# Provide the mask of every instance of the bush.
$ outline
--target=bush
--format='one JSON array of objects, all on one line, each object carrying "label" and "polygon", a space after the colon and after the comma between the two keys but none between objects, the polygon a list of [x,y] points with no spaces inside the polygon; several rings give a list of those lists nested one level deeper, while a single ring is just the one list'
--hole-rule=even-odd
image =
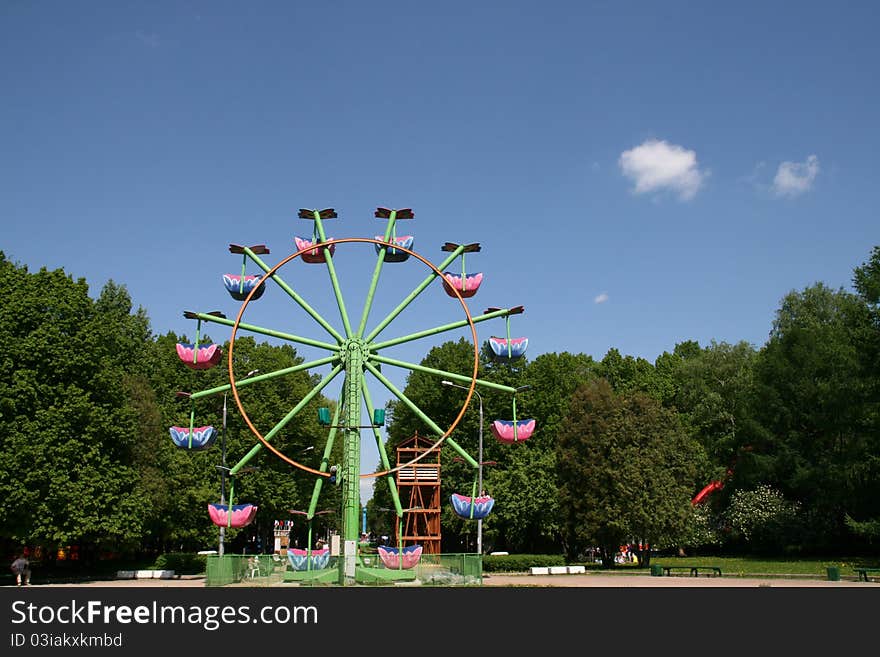
[{"label": "bush", "polygon": [[487,555],[483,557],[483,572],[522,572],[527,571],[532,567],[564,566],[566,563],[564,555],[541,555],[512,554],[514,555]]},{"label": "bush", "polygon": [[732,539],[746,545],[754,552],[782,552],[784,547],[790,545],[793,537],[797,537],[801,534],[800,504],[786,499],[777,489],[763,483],[752,490],[739,490],[734,493],[724,515],[732,534]]},{"label": "bush", "polygon": [[694,550],[710,548],[716,548],[723,543],[722,533],[720,527],[720,521],[709,505],[693,506],[680,542],[683,547]]},{"label": "bush", "polygon": [[206,555],[201,555],[190,553],[166,553],[158,556],[155,561],[152,568],[159,570],[174,570],[176,575],[196,575],[205,573],[206,569]]}]

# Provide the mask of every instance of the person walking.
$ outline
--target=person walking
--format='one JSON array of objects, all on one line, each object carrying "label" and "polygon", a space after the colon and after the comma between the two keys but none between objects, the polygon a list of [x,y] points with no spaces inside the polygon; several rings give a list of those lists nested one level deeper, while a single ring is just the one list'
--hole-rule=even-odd
[{"label": "person walking", "polygon": [[19,556],[12,562],[11,567],[12,572],[16,575],[16,582],[18,586],[29,585],[31,572],[28,559],[23,555]]}]

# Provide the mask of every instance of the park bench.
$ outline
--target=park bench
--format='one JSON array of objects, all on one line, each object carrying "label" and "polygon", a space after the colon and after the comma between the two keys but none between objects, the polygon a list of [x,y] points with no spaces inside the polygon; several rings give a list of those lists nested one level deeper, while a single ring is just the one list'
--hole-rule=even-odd
[{"label": "park bench", "polygon": [[870,581],[869,574],[876,574],[880,575],[880,567],[864,567],[862,568],[854,568],[858,576],[858,581]]},{"label": "park bench", "polygon": [[717,566],[697,565],[661,565],[662,570],[666,576],[671,576],[673,570],[684,570],[689,571],[690,575],[695,577],[699,575],[700,571],[710,571],[713,576],[721,577],[722,575],[721,568]]}]

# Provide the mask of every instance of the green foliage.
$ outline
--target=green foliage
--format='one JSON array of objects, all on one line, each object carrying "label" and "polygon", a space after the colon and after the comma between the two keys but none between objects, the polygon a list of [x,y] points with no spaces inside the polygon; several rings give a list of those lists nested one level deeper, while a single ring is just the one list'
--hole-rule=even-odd
[{"label": "green foliage", "polygon": [[657,400],[662,401],[670,396],[669,381],[660,377],[652,364],[644,358],[636,358],[632,356],[622,356],[616,348],[610,348],[599,365],[597,374],[606,380],[616,392],[633,391],[640,391]]},{"label": "green foliage", "polygon": [[716,465],[715,470],[707,473],[705,479],[714,479],[723,477],[728,466],[732,465],[738,451],[748,439],[748,431],[752,424],[750,401],[753,364],[757,351],[744,341],[734,345],[713,341],[709,346],[680,363],[673,374],[678,386],[674,404]]},{"label": "green foliage", "polygon": [[880,246],[874,246],[869,259],[854,270],[853,281],[854,286],[861,297],[868,303],[876,306],[880,301]]},{"label": "green foliage", "polygon": [[880,544],[880,520],[858,521],[847,515],[845,518],[846,525],[854,534],[864,540],[870,545],[875,546]]}]

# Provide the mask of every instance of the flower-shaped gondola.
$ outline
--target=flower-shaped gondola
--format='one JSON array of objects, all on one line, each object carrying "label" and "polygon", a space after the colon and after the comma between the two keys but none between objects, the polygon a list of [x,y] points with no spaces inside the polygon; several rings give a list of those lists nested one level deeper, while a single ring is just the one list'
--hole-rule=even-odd
[{"label": "flower-shaped gondola", "polygon": [[212,426],[195,427],[191,429],[187,427],[172,426],[169,430],[172,440],[177,447],[195,450],[207,449],[214,443],[218,435],[217,430]]},{"label": "flower-shaped gondola", "polygon": [[214,524],[221,527],[231,527],[235,528],[247,526],[254,520],[258,507],[253,504],[233,504],[230,515],[229,504],[208,504],[208,511],[211,519]]},{"label": "flower-shaped gondola", "polygon": [[319,240],[311,240],[306,238],[295,236],[295,244],[298,252],[304,249],[310,249],[301,255],[302,260],[307,263],[322,263],[326,261],[324,253],[324,248],[328,248],[331,256],[335,253],[335,244],[332,244],[328,247],[321,247]]},{"label": "flower-shaped gondola", "polygon": [[492,351],[494,360],[498,362],[507,362],[518,359],[524,355],[528,345],[528,337],[514,338],[504,338],[492,336],[489,339],[489,344]]},{"label": "flower-shaped gondola", "polygon": [[[385,247],[379,244],[375,244],[375,249],[377,253],[381,253],[385,248],[384,262],[403,262],[409,257],[409,253],[390,247]],[[412,250],[414,241],[414,236],[392,236],[388,241],[396,245],[407,249]],[[384,236],[375,236],[375,240],[384,240]]]},{"label": "flower-shaped gondola", "polygon": [[222,349],[220,345],[215,343],[198,346],[198,349],[194,344],[180,342],[176,346],[177,354],[180,360],[188,367],[195,370],[202,370],[209,369],[219,363],[222,358]]},{"label": "flower-shaped gondola", "polygon": [[326,568],[329,564],[330,552],[329,548],[325,548],[317,550],[309,550],[297,548],[289,548],[287,552],[290,565],[295,571],[318,570]]},{"label": "flower-shaped gondola", "polygon": [[504,420],[494,420],[490,426],[492,434],[502,443],[509,443],[520,442],[526,440],[531,436],[535,429],[536,423],[534,419],[512,421]]},{"label": "flower-shaped gondola", "polygon": [[409,569],[417,565],[422,554],[422,545],[411,545],[403,548],[403,552],[402,563],[398,548],[386,546],[379,546],[377,549],[381,559],[386,568],[393,569]]},{"label": "flower-shaped gondola", "polygon": [[486,517],[492,509],[494,505],[494,499],[487,495],[477,497],[473,497],[452,493],[451,500],[455,513],[461,517],[469,519],[481,519]]},{"label": "flower-shaped gondola", "polygon": [[[247,275],[243,276],[235,274],[224,274],[223,279],[224,285],[234,300],[243,301],[251,291],[254,288],[259,284],[260,277],[255,275]],[[265,290],[265,285],[260,285],[252,298],[254,300],[260,298],[263,294]]]},{"label": "flower-shaped gondola", "polygon": [[474,296],[478,290],[483,278],[483,273],[467,274],[463,277],[460,275],[449,272],[444,273],[443,287],[444,291],[451,297],[455,297],[455,291],[456,289],[463,298],[468,298]]}]

